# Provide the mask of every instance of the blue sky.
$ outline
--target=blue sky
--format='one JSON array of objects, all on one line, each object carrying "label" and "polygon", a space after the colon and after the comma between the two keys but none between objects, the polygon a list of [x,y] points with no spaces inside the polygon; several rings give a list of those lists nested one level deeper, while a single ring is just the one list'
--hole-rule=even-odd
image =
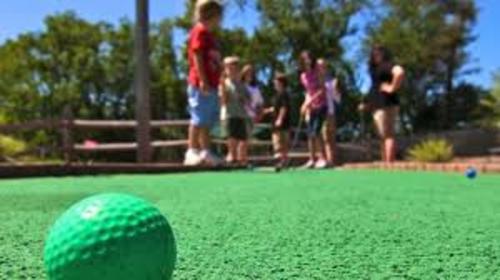
[{"label": "blue sky", "polygon": [[[83,18],[93,21],[103,20],[114,23],[125,17],[134,18],[134,0],[17,0],[15,1],[0,1],[0,43],[9,38],[13,38],[24,32],[41,30],[43,26],[43,18],[48,15],[68,10],[74,10]],[[477,0],[480,11],[478,23],[474,33],[480,37],[470,48],[473,54],[474,62],[470,65],[481,68],[481,72],[467,78],[469,80],[486,87],[490,86],[492,81],[491,76],[492,72],[500,68],[500,36],[498,32],[500,21],[500,0]],[[182,14],[184,10],[184,0],[150,0],[151,20],[157,20]],[[235,9],[230,9],[226,16],[225,27],[242,26],[248,30],[252,29],[258,19],[255,12],[249,9],[245,12]],[[182,34],[177,34],[177,42],[182,42]],[[356,47],[351,51],[351,55],[356,55]]]}]

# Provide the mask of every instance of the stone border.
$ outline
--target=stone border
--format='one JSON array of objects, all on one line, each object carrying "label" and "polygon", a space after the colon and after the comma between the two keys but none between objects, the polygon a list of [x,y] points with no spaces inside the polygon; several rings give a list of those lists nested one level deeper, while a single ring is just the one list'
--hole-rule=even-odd
[{"label": "stone border", "polygon": [[[160,163],[146,164],[106,163],[100,163],[96,164],[74,164],[70,165],[56,164],[38,164],[18,165],[0,164],[0,179],[5,178],[16,178],[58,176],[102,175],[105,174],[126,174],[149,173],[181,173],[211,171],[219,171],[236,170],[242,168],[234,167],[209,168],[205,167],[188,167],[177,164]],[[390,164],[381,162],[359,163],[347,163],[340,167],[353,170],[358,169],[366,169],[420,171],[451,172],[464,173],[469,167],[473,167],[480,173],[485,173],[500,174],[500,161],[496,159],[492,161],[477,159],[461,160],[460,162],[442,163],[398,162]],[[269,164],[273,160],[262,159],[253,162],[258,166]],[[295,163],[299,163],[299,158],[297,158]]]},{"label": "stone border", "polygon": [[458,162],[446,163],[432,163],[410,162],[397,162],[389,164],[381,162],[375,162],[371,163],[361,163],[345,164],[343,167],[347,169],[370,169],[393,170],[418,171],[425,171],[448,172],[457,172],[462,173],[466,171],[469,167],[475,168],[478,172],[483,173],[493,173],[500,174],[500,163],[469,162],[464,162],[456,163]]},{"label": "stone border", "polygon": [[16,165],[0,164],[0,179],[11,178],[46,177],[74,176],[91,175],[129,174],[185,173],[209,171],[221,171],[238,169],[235,167],[220,167],[216,168],[204,167],[184,166],[180,164],[157,163],[147,164],[108,163],[107,163],[99,163],[95,164],[73,164],[69,165],[59,164],[34,164]]}]

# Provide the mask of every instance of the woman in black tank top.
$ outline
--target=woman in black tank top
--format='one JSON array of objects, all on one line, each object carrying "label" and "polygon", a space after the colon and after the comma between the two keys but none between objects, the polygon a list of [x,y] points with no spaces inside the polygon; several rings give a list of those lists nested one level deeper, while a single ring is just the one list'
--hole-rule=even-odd
[{"label": "woman in black tank top", "polygon": [[373,48],[370,56],[369,69],[372,82],[372,86],[367,100],[368,106],[364,103],[360,108],[370,108],[373,114],[374,122],[381,141],[381,151],[382,159],[387,162],[393,162],[396,158],[396,152],[395,129],[396,122],[399,112],[399,104],[400,104],[398,92],[400,90],[404,77],[404,68],[392,62],[392,57],[389,51],[385,47],[377,46]]},{"label": "woman in black tank top", "polygon": [[374,67],[371,71],[370,75],[372,80],[372,85],[369,96],[369,100],[371,105],[374,109],[378,109],[386,107],[399,106],[400,103],[398,94],[395,92],[390,93],[385,91],[381,89],[382,84],[386,83],[388,84],[392,83],[394,75],[393,74],[393,68],[396,66],[391,62],[384,62],[379,65]]}]

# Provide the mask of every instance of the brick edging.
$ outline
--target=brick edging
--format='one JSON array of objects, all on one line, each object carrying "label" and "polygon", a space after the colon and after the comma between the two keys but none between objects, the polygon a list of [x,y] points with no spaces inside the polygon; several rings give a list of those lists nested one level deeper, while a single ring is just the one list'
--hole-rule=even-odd
[{"label": "brick edging", "polygon": [[419,171],[428,171],[451,172],[457,172],[462,173],[466,171],[469,167],[475,168],[478,172],[485,173],[495,173],[500,174],[500,163],[458,163],[454,162],[450,163],[432,163],[410,162],[398,162],[387,164],[389,163],[378,162],[374,162],[370,163],[355,163],[342,165],[345,169],[371,169],[394,170]]}]

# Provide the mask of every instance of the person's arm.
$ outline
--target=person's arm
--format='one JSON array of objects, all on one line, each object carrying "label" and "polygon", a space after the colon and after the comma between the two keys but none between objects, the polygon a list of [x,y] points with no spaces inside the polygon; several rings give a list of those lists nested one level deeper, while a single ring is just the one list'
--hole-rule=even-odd
[{"label": "person's arm", "polygon": [[342,92],[340,91],[339,84],[337,79],[334,79],[333,84],[333,95],[334,101],[338,104],[340,104],[342,100]]},{"label": "person's arm", "polygon": [[308,82],[306,76],[306,74],[305,73],[301,73],[300,78],[300,82],[302,86],[303,86],[307,93],[308,86]]},{"label": "person's arm", "polygon": [[325,94],[325,92],[326,92],[324,87],[323,86],[320,90],[316,91],[316,93],[311,97],[310,98],[307,94],[305,100],[301,108],[301,111],[303,114],[308,110],[312,103],[313,102],[318,98]]},{"label": "person's arm", "polygon": [[404,78],[404,70],[401,66],[397,65],[395,66],[394,66],[392,70],[393,78],[391,83],[382,83],[381,86],[380,90],[385,93],[389,94],[393,94],[401,88]]},{"label": "person's arm", "polygon": [[326,97],[327,111],[328,115],[334,115],[335,113],[335,107],[334,102],[335,104],[334,93],[335,89],[334,88],[334,80],[330,80],[332,81],[327,81],[323,84],[325,84],[325,93]]},{"label": "person's arm", "polygon": [[261,120],[264,110],[264,101],[261,93],[259,89],[256,89],[255,96],[256,103],[255,114],[256,112],[255,122],[259,122]]},{"label": "person's arm", "polygon": [[282,96],[280,102],[279,101],[280,104],[277,118],[275,123],[275,127],[277,127],[281,128],[283,125],[286,117],[289,112],[290,104],[290,97],[285,93],[283,94],[286,94]]},{"label": "person's arm", "polygon": [[256,123],[260,122],[264,114],[264,107],[263,109],[262,105],[258,105],[255,109],[255,116],[253,121]]},{"label": "person's arm", "polygon": [[205,70],[205,61],[203,60],[203,56],[201,50],[197,50],[196,52],[195,50],[194,62],[196,70],[200,78],[200,89],[203,95],[204,94],[208,94],[209,89],[209,85],[207,77]]},{"label": "person's arm", "polygon": [[245,87],[243,87],[242,90],[243,91],[239,93],[239,99],[240,103],[244,106],[252,101],[251,98],[250,94],[247,88]]},{"label": "person's arm", "polygon": [[326,93],[325,87],[322,87],[320,90],[316,91],[314,95],[309,99],[309,103],[311,103],[315,100],[323,95],[327,94]]},{"label": "person's arm", "polygon": [[272,114],[274,111],[274,107],[269,107],[264,109],[263,109],[262,113],[263,115]]},{"label": "person's arm", "polygon": [[365,96],[362,96],[361,102],[358,106],[358,111],[364,113],[369,112],[373,110],[373,108],[368,96],[364,95]]},{"label": "person's arm", "polygon": [[227,118],[227,110],[228,96],[227,89],[225,81],[224,75],[223,75],[219,84],[219,89],[220,109],[220,119],[222,120],[226,120]]},{"label": "person's arm", "polygon": [[219,85],[219,96],[221,108],[223,106],[226,106],[228,101],[228,96],[226,84],[224,76],[222,76]]},{"label": "person's arm", "polygon": [[310,105],[309,97],[310,96],[306,94],[305,99],[301,106],[300,111],[301,114],[304,115],[306,114],[308,110]]}]

